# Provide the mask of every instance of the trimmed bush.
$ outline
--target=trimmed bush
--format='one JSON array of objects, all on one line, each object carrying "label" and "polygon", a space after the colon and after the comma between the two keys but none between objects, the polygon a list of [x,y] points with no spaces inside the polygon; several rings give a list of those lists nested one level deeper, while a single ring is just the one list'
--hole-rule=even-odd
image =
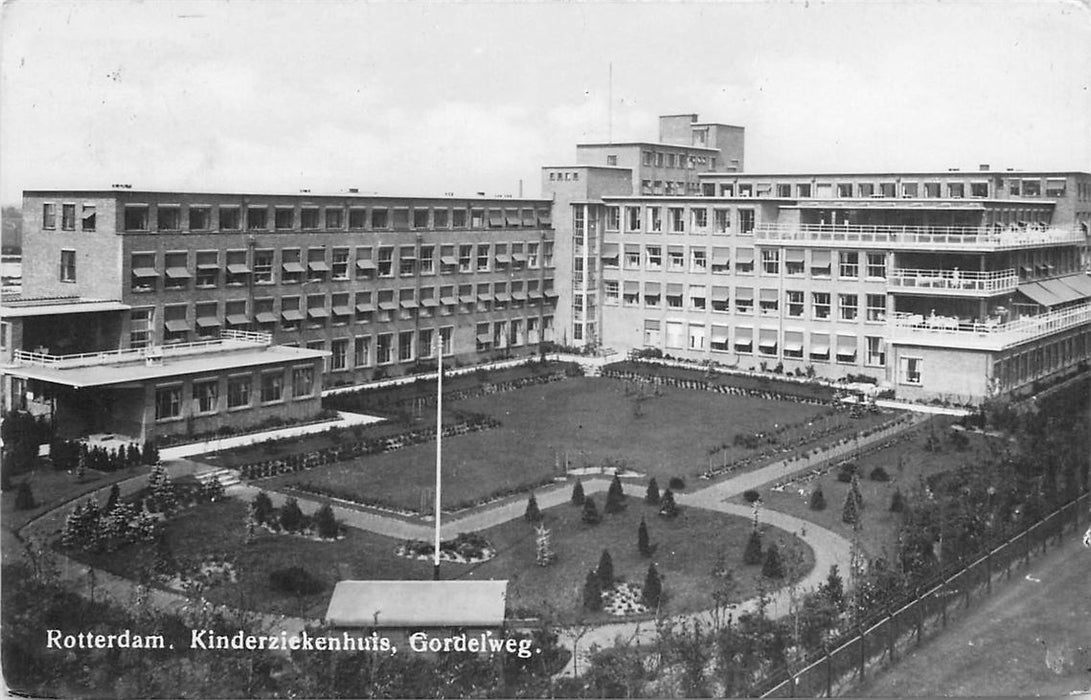
[{"label": "trimmed bush", "polygon": [[284,506],[280,509],[279,518],[279,523],[283,529],[289,532],[297,532],[303,528],[304,522],[304,516],[295,498],[288,498]]},{"label": "trimmed bush", "polygon": [[900,513],[904,512],[906,507],[906,506],[904,497],[900,489],[894,492],[891,499],[891,503],[889,509],[891,512]]},{"label": "trimmed bush", "polygon": [[651,610],[657,609],[660,605],[662,594],[662,585],[661,578],[653,562],[649,567],[647,571],[641,596],[641,602]]},{"label": "trimmed bush", "polygon": [[857,466],[855,462],[849,462],[839,466],[838,471],[837,478],[838,482],[847,483],[851,482],[853,477],[857,471]]},{"label": "trimmed bush", "polygon": [[679,514],[680,510],[675,501],[673,493],[671,489],[667,489],[663,494],[660,503],[660,507],[658,512],[659,516],[667,518],[674,518]]},{"label": "trimmed bush", "polygon": [[270,573],[270,582],[275,590],[285,593],[300,596],[317,594],[323,590],[324,586],[322,582],[299,565],[278,569]]},{"label": "trimmed bush", "polygon": [[765,552],[762,569],[762,575],[767,578],[783,579],[785,575],[783,564],[777,547],[775,543],[771,543]]},{"label": "trimmed bush", "polygon": [[860,515],[856,497],[851,490],[847,492],[843,507],[842,516],[843,522],[847,524],[856,524],[859,520]]},{"label": "trimmed bush", "polygon": [[645,520],[642,517],[638,530],[638,542],[637,544],[639,553],[645,557],[651,556],[651,547],[649,535]]},{"label": "trimmed bush", "polygon": [[625,497],[619,477],[615,474],[608,490],[604,509],[606,513],[613,514],[624,510],[625,506]]},{"label": "trimmed bush", "polygon": [[761,498],[759,492],[753,489],[744,491],[743,496],[744,500],[749,504],[752,504],[762,499]]},{"label": "trimmed bush", "polygon": [[670,489],[676,491],[680,491],[685,489],[685,483],[682,477],[676,476],[670,478],[668,485]]},{"label": "trimmed bush", "polygon": [[601,515],[600,515],[592,497],[587,497],[583,503],[582,521],[586,524],[595,525],[601,522]]},{"label": "trimmed bush", "polygon": [[540,521],[542,517],[535,495],[532,492],[529,496],[524,516],[524,518],[527,522],[536,523]]},{"label": "trimmed bush", "polygon": [[881,482],[886,482],[890,481],[890,477],[886,470],[881,466],[877,466],[869,473],[869,478],[874,481]]},{"label": "trimmed bush", "polygon": [[323,504],[316,513],[314,518],[316,532],[318,536],[326,539],[336,539],[340,533],[340,524],[336,519],[331,506],[328,504]]},{"label": "trimmed bush", "polygon": [[571,503],[574,505],[583,505],[585,501],[585,495],[581,480],[577,479],[573,487],[571,498]]},{"label": "trimmed bush", "polygon": [[266,524],[269,520],[271,515],[273,514],[274,508],[271,500],[267,493],[260,491],[254,498],[251,504],[251,511],[255,521],[259,524]]},{"label": "trimmed bush", "polygon": [[614,568],[611,555],[609,553],[605,548],[600,556],[600,560],[596,571],[602,590],[613,588],[615,579],[614,574]]},{"label": "trimmed bush", "polygon": [[589,612],[596,612],[602,610],[602,590],[599,578],[595,571],[589,571],[587,575],[583,589],[583,609]]},{"label": "trimmed bush", "polygon": [[763,554],[761,536],[758,530],[755,527],[750,534],[744,553],[743,562],[747,565],[755,565],[762,564],[764,559]]},{"label": "trimmed bush", "polygon": [[810,509],[817,511],[825,510],[827,506],[827,503],[822,490],[820,486],[817,486],[811,495],[810,502]]},{"label": "trimmed bush", "polygon": [[652,505],[657,505],[660,501],[660,494],[657,482],[654,476],[649,481],[645,497],[645,503]]}]

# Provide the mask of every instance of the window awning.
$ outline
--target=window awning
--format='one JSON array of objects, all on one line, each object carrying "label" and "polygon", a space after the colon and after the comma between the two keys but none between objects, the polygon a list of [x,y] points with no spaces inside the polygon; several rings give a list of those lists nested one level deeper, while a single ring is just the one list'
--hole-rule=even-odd
[{"label": "window awning", "polygon": [[744,340],[748,342],[752,341],[753,337],[753,329],[748,326],[740,326],[736,328],[736,343],[740,340]]},{"label": "window awning", "polygon": [[1050,293],[1059,298],[1062,303],[1068,303],[1079,300],[1084,298],[1084,294],[1065,283],[1062,279],[1051,279],[1038,282],[1043,287]]},{"label": "window awning", "polygon": [[505,216],[508,226],[519,226],[521,223],[521,218],[518,210],[508,210],[505,212]]},{"label": "window awning", "polygon": [[711,342],[716,343],[728,343],[728,328],[721,326],[713,326],[711,333]]},{"label": "window awning", "polygon": [[158,277],[159,274],[155,268],[147,267],[132,268],[132,276],[140,278]]},{"label": "window awning", "polygon": [[427,297],[420,300],[420,305],[423,307],[437,307],[438,303],[435,298],[431,297]]},{"label": "window awning", "polygon": [[660,330],[660,321],[656,319],[645,319],[644,326],[645,330]]},{"label": "window awning", "polygon": [[356,267],[361,270],[372,270],[376,269],[376,265],[374,261],[370,259],[356,259]]},{"label": "window awning", "polygon": [[753,300],[753,289],[748,287],[737,287],[735,292],[736,300]]},{"label": "window awning", "polygon": [[353,312],[351,308],[347,305],[334,305],[332,308],[332,314],[336,316],[350,316]]},{"label": "window awning", "polygon": [[646,282],[644,286],[644,293],[648,295],[659,295],[661,287],[659,282]]},{"label": "window awning", "polygon": [[511,261],[511,257],[507,254],[495,254],[495,261],[499,264],[509,264]]},{"label": "window awning", "polygon": [[416,300],[410,299],[403,299],[399,301],[401,308],[406,309],[413,309],[418,308],[418,304]]},{"label": "window awning", "polygon": [[829,267],[831,263],[831,251],[827,250],[812,250],[812,265],[816,267]]},{"label": "window awning", "polygon": [[812,342],[810,354],[814,356],[828,356],[829,352],[829,347],[828,342],[824,342],[820,343]]},{"label": "window awning", "polygon": [[447,255],[445,256],[441,256],[440,260],[443,265],[455,266],[459,263],[456,257],[452,255]]},{"label": "window awning", "polygon": [[1019,267],[1024,273],[1029,274],[1033,273],[1034,270],[1032,266],[1027,265],[1023,265]]},{"label": "window awning", "polygon": [[551,211],[547,209],[538,210],[538,220],[540,224],[547,224],[547,225],[551,223]]},{"label": "window awning", "polygon": [[511,295],[505,292],[501,292],[494,295],[495,301],[500,302],[507,302],[511,301]]},{"label": "window awning", "polygon": [[742,263],[752,263],[754,260],[754,252],[753,248],[737,248],[736,251],[737,262]]},{"label": "window awning", "polygon": [[325,307],[310,307],[307,311],[308,317],[313,318],[325,318],[329,316],[329,313]]},{"label": "window awning", "polygon": [[490,302],[492,299],[492,295],[489,293],[478,293],[476,299],[477,301],[482,302]]},{"label": "window awning", "polygon": [[192,277],[185,267],[168,267],[166,270],[166,277],[170,279],[188,279]]},{"label": "window awning", "polygon": [[199,262],[195,265],[197,270],[219,270],[220,266],[217,262]]},{"label": "window awning", "polygon": [[787,249],[785,252],[785,261],[789,263],[804,263],[804,249]]},{"label": "window awning", "polygon": [[329,265],[324,261],[308,261],[308,269],[313,272],[328,272],[330,269]]},{"label": "window awning", "polygon": [[619,243],[603,243],[601,255],[606,258],[615,258],[619,256]]},{"label": "window awning", "polygon": [[749,351],[751,349],[753,341],[751,336],[750,338],[749,336],[744,338],[740,337],[736,338],[734,345],[736,349]]},{"label": "window awning", "polygon": [[492,209],[488,213],[490,226],[499,227],[503,225],[502,210]]},{"label": "window awning", "polygon": [[529,299],[534,300],[541,299],[543,295],[541,292],[535,289],[536,290],[528,290],[528,295]]},{"label": "window awning", "polygon": [[249,274],[251,271],[247,265],[243,263],[234,263],[227,265],[227,269],[230,274]]},{"label": "window awning", "polygon": [[255,320],[261,324],[274,323],[276,319],[275,313],[267,311],[263,311],[256,314]]},{"label": "window awning", "polygon": [[527,294],[522,291],[513,291],[511,294],[512,299],[516,301],[525,301],[527,298]]},{"label": "window awning", "polygon": [[786,334],[785,337],[784,350],[787,352],[801,352],[803,348],[802,336],[795,336]]},{"label": "window awning", "polygon": [[300,273],[304,272],[304,269],[300,262],[287,262],[283,263],[283,268],[284,272],[293,273]]},{"label": "window awning", "polygon": [[534,210],[530,209],[523,209],[522,212],[522,222],[524,226],[534,226]]},{"label": "window awning", "polygon": [[559,296],[559,294],[556,290],[552,289],[548,289],[543,292],[545,297],[550,298],[555,298]]},{"label": "window awning", "polygon": [[668,283],[667,285],[666,294],[669,296],[681,296],[683,293],[683,285],[680,283]]},{"label": "window awning", "polygon": [[759,341],[759,348],[766,350],[775,351],[777,346],[777,342],[776,338],[766,339],[768,338],[761,338]]},{"label": "window awning", "polygon": [[378,305],[378,309],[385,311],[392,311],[397,308],[397,304],[393,301],[380,301]]},{"label": "window awning", "polygon": [[244,325],[249,324],[250,320],[248,316],[244,314],[228,314],[226,318],[227,322],[232,325]]},{"label": "window awning", "polygon": [[765,302],[777,302],[779,295],[778,290],[772,289],[761,289],[759,292],[760,301]]},{"label": "window awning", "polygon": [[214,316],[199,316],[196,320],[197,326],[207,328],[220,326],[221,324],[218,318]]},{"label": "window awning", "polygon": [[1083,297],[1091,297],[1091,276],[1081,273],[1060,278],[1058,281],[1077,291]]},{"label": "window awning", "polygon": [[1016,290],[1030,299],[1035,303],[1040,305],[1049,307],[1061,304],[1062,300],[1052,293],[1040,283],[1036,282],[1032,282],[1019,285]]},{"label": "window awning", "polygon": [[367,302],[363,302],[356,304],[355,308],[358,313],[373,313],[376,309],[375,305]]},{"label": "window awning", "polygon": [[458,298],[460,303],[468,304],[474,302],[477,298],[472,294],[460,294]]},{"label": "window awning", "polygon": [[712,253],[712,264],[720,266],[728,265],[730,261],[730,249],[726,248],[714,247]]},{"label": "window awning", "polygon": [[729,287],[723,286],[713,286],[711,293],[712,294],[711,298],[713,302],[728,302],[729,298]]},{"label": "window awning", "polygon": [[446,296],[441,296],[440,301],[443,305],[455,305],[458,301],[455,296],[451,295],[444,295]]},{"label": "window awning", "polygon": [[640,288],[640,283],[637,281],[624,281],[624,292],[627,294],[639,294]]},{"label": "window awning", "polygon": [[184,332],[190,330],[189,323],[183,319],[181,320],[166,320],[164,324],[166,329],[170,332]]},{"label": "window awning", "polygon": [[288,309],[290,310],[285,310],[281,313],[283,320],[295,322],[296,321],[301,321],[303,318],[303,314],[297,309]]},{"label": "window awning", "polygon": [[493,339],[492,335],[488,333],[480,333],[476,335],[476,340],[481,343],[486,344],[491,343]]}]

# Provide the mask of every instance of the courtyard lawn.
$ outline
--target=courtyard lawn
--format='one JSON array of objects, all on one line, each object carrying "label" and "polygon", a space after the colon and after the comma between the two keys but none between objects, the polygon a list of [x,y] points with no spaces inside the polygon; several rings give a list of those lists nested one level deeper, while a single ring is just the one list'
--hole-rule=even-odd
[{"label": "courtyard lawn", "polygon": [[[900,489],[907,503],[912,503],[912,492],[918,488],[921,479],[971,463],[987,460],[994,449],[1003,449],[1004,439],[967,432],[968,446],[964,451],[957,451],[950,441],[949,419],[936,418],[933,422],[935,433],[941,440],[941,449],[932,453],[924,447],[932,429],[927,423],[909,439],[868,454],[857,460],[859,485],[864,504],[859,544],[867,556],[893,555],[901,515],[889,511],[892,497],[896,489]],[[775,492],[768,488],[759,489],[765,506],[815,523],[851,539],[853,535],[852,526],[842,521],[842,510],[850,484],[838,481],[836,466],[826,474],[805,484],[793,485],[781,492]],[[810,494],[820,484],[828,507],[822,511],[810,510]],[[875,481],[869,478],[873,469],[880,466],[888,473],[890,481]],[[736,501],[744,503],[740,496]]]},{"label": "courtyard lawn", "polygon": [[[104,472],[88,469],[82,482],[77,480],[74,474],[54,469],[47,463],[41,463],[30,472],[13,477],[11,489],[2,493],[2,524],[13,531],[18,530],[38,516],[84,494],[109,486],[113,483],[148,472],[150,467],[142,465],[129,467],[111,472]],[[14,503],[18,484],[23,481],[29,482],[37,506],[29,510],[15,510]]]},{"label": "courtyard lawn", "polygon": [[[455,402],[451,410],[485,413],[502,421],[500,427],[444,440],[444,508],[451,509],[468,506],[489,495],[520,490],[562,474],[566,456],[570,467],[599,466],[608,462],[656,477],[662,488],[676,474],[691,483],[695,475],[708,468],[711,453],[734,440],[735,435],[772,430],[776,425],[813,421],[819,425],[858,431],[865,422],[853,420],[843,411],[830,416],[828,407],[665,387],[640,399],[626,393],[627,383],[611,379],[578,378]],[[313,485],[343,497],[354,493],[367,500],[379,499],[401,508],[415,510],[434,482],[434,442],[278,477],[262,482],[271,488],[297,483]],[[742,447],[728,447],[728,460],[756,452]],[[720,463],[722,451],[712,459]]]},{"label": "courtyard lawn", "polygon": [[[724,581],[712,575],[721,555],[736,584],[732,601],[743,601],[757,594],[761,566],[744,566],[742,558],[753,523],[748,519],[687,506],[674,520],[659,517],[655,506],[644,505],[642,498],[630,494],[624,512],[603,516],[602,522],[593,526],[581,522],[582,507],[567,504],[544,510],[546,526],[551,532],[556,561],[547,567],[537,565],[535,525],[519,519],[482,532],[499,549],[497,558],[471,567],[461,578],[509,580],[507,605],[518,614],[547,615],[569,624],[578,619],[605,621],[624,619],[605,614],[585,615],[582,610],[582,590],[588,572],[597,567],[603,549],[609,549],[617,579],[642,586],[650,562],[654,562],[661,576],[666,599],[662,612],[669,615],[712,608],[712,594]],[[763,544],[776,543],[785,562],[793,562],[794,578],[801,578],[813,568],[814,553],[803,541],[779,528],[763,527]],[[642,557],[637,548],[638,527],[642,516],[646,522],[654,552],[650,558]],[[594,497],[601,514],[604,501],[604,493]],[[787,583],[787,579],[774,583],[773,588]]]}]

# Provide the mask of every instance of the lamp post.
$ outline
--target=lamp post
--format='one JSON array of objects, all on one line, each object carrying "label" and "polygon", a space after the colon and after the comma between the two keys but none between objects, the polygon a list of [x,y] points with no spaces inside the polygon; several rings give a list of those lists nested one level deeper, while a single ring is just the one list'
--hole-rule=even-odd
[{"label": "lamp post", "polygon": [[441,492],[442,410],[443,344],[442,329],[437,329],[437,381],[436,444],[435,485],[435,498],[434,515],[435,521],[434,544],[434,556],[433,579],[437,581],[440,580],[440,548],[441,526]]}]

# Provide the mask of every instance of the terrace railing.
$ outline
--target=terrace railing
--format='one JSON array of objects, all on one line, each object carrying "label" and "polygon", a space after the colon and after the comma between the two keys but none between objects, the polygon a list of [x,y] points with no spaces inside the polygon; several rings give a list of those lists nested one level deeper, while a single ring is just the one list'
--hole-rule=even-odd
[{"label": "terrace railing", "polygon": [[936,269],[895,268],[888,277],[888,283],[895,291],[911,290],[915,293],[960,294],[966,293],[975,294],[996,294],[1014,291],[1020,282],[1016,269],[1009,269],[989,271],[971,271]]},{"label": "terrace railing", "polygon": [[55,355],[19,350],[14,351],[13,358],[16,364],[64,368],[152,361],[174,356],[192,355],[215,350],[221,350],[249,346],[267,346],[271,344],[271,335],[267,333],[230,330],[223,330],[219,338],[208,340],[147,347],[65,355]]},{"label": "terrace railing", "polygon": [[754,239],[787,242],[819,242],[834,245],[854,245],[863,244],[925,250],[994,250],[1046,245],[1057,245],[1086,242],[1087,236],[1078,229],[1046,226],[1019,226],[1000,229],[987,226],[906,226],[872,225],[798,224],[771,223],[758,225],[754,230]]},{"label": "terrace railing", "polygon": [[888,319],[891,331],[890,335],[892,342],[908,343],[926,341],[931,345],[949,345],[953,347],[977,347],[998,349],[1033,340],[1091,322],[1091,303],[1085,303],[1074,307],[1047,312],[1039,315],[1022,317],[1007,323],[988,322],[974,323],[959,318],[940,316],[934,317],[898,312]]}]

